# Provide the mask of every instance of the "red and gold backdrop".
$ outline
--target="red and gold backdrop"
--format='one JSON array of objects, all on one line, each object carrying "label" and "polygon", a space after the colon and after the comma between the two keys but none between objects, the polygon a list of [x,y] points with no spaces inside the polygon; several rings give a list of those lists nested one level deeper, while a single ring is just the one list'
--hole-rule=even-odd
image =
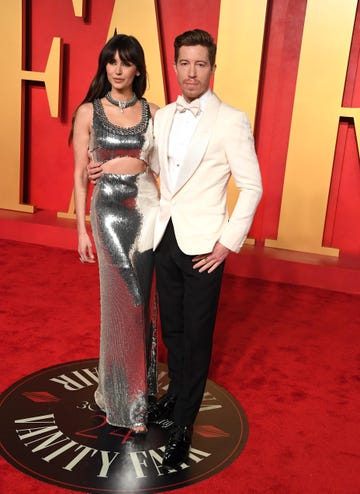
[{"label": "red and gold backdrop", "polygon": [[135,35],[143,44],[147,58],[150,87],[146,97],[162,106],[179,94],[173,68],[173,38],[184,30],[200,27],[212,33],[218,44],[217,68],[213,89],[225,101],[247,111],[252,121],[263,179],[264,194],[251,231],[251,237],[258,244],[281,249],[334,256],[340,253],[360,255],[360,176],[357,140],[360,130],[360,7],[355,0],[143,0],[14,0],[0,4],[1,46],[1,152],[0,209],[32,213],[43,210],[65,217],[73,217],[73,164],[72,151],[67,144],[73,111],[83,98],[96,69],[98,52],[114,31]]}]

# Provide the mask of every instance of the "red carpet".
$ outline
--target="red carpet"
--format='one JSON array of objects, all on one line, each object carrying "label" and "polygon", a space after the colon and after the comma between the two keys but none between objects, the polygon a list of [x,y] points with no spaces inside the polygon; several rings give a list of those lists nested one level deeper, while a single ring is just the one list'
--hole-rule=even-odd
[{"label": "red carpet", "polygon": [[[241,404],[248,417],[250,433],[245,449],[231,466],[211,478],[180,490],[185,494],[238,494],[360,494],[359,468],[360,464],[360,296],[330,291],[227,276],[224,281],[219,313],[210,378],[233,394]],[[97,267],[80,263],[75,252],[9,241],[0,240],[1,256],[1,302],[0,319],[2,339],[0,354],[1,391],[19,379],[42,368],[68,361],[97,357],[99,312]],[[28,493],[51,494],[71,492],[39,481],[22,473],[0,458],[0,492],[6,494]],[[160,360],[165,361],[164,348],[160,346]]]}]

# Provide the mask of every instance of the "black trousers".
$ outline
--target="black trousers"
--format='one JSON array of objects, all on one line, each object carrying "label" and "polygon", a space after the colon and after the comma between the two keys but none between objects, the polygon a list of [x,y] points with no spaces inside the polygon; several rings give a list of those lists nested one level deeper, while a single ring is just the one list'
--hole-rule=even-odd
[{"label": "black trousers", "polygon": [[188,425],[194,422],[200,407],[206,383],[211,358],[213,335],[223,272],[224,268],[224,263],[211,273],[205,272],[201,273],[193,268],[192,256],[184,254],[180,249],[176,240],[173,226],[170,220],[162,240],[155,252],[155,259],[157,286],[159,295],[161,327],[163,340],[168,352],[168,364],[170,381],[168,393],[177,397],[175,409],[175,425]]}]

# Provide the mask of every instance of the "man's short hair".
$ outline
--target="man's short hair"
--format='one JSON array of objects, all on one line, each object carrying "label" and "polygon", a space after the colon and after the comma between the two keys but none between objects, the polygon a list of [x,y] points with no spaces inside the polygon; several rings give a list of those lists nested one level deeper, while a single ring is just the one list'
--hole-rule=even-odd
[{"label": "man's short hair", "polygon": [[215,63],[216,51],[216,45],[212,36],[207,32],[198,28],[193,30],[187,31],[179,35],[175,38],[174,45],[175,52],[174,53],[175,59],[175,63],[177,63],[179,55],[179,50],[181,46],[193,46],[200,45],[208,48],[208,53],[210,64],[213,67]]}]

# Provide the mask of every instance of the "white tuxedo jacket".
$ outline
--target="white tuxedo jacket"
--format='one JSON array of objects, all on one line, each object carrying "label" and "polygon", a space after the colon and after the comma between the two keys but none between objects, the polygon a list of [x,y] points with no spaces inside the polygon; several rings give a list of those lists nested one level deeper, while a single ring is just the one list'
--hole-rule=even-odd
[{"label": "white tuxedo jacket", "polygon": [[[262,195],[261,177],[250,124],[246,114],[220,101],[216,95],[212,93],[206,102],[206,107],[191,139],[183,165],[180,170],[175,190],[171,192],[168,159],[168,141],[173,118],[176,110],[176,104],[172,103],[157,111],[154,124],[155,143],[152,167],[155,173],[160,175],[160,188],[161,192],[160,207],[155,225],[154,250],[159,243],[171,217],[173,223],[176,237],[179,247],[185,254],[193,255],[211,252],[217,240],[232,251],[238,252],[245,240],[252,223],[256,208]],[[229,219],[227,209],[227,187],[231,174],[240,192],[233,212]]]}]

